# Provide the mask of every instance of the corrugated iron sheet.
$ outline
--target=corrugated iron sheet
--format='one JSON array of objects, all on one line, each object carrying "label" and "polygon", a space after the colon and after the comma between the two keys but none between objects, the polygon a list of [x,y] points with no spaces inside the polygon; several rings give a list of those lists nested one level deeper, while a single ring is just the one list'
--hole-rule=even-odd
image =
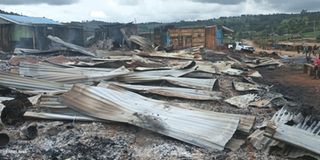
[{"label": "corrugated iron sheet", "polygon": [[218,100],[222,99],[222,94],[221,92],[217,92],[204,90],[191,89],[187,88],[171,87],[148,86],[144,85],[133,85],[113,82],[113,83],[101,83],[97,86],[102,87],[107,87],[111,84],[111,85],[115,85],[131,90],[138,91],[146,93],[150,93],[171,97],[176,97],[188,99],[201,100]]},{"label": "corrugated iron sheet", "polygon": [[24,77],[14,74],[6,72],[1,72],[0,70],[0,85],[5,87],[14,88],[20,90],[45,90],[49,91],[58,90],[67,90],[71,88],[71,85],[67,85],[60,83],[51,82],[37,79],[32,78]]},{"label": "corrugated iron sheet", "polygon": [[[281,141],[306,149],[315,153],[320,154],[320,121],[316,121],[312,120],[310,116],[304,118],[301,114],[293,114],[284,109],[281,109],[273,118],[273,124],[269,122],[268,128],[266,131],[268,137]],[[290,121],[294,121],[293,125],[291,125],[285,124]]]},{"label": "corrugated iron sheet", "polygon": [[260,90],[260,86],[255,84],[241,82],[233,81],[233,85],[235,89],[235,90],[240,91],[256,91]]},{"label": "corrugated iron sheet", "polygon": [[92,122],[92,121],[96,122],[99,121],[103,122],[104,121],[96,118],[93,118],[88,116],[74,115],[58,114],[54,113],[40,112],[36,112],[28,111],[24,113],[24,117],[29,118],[34,118],[50,120],[62,120],[79,121],[88,121]]},{"label": "corrugated iron sheet", "polygon": [[87,56],[93,56],[94,58],[95,54],[96,53],[93,53],[87,50],[87,49],[80,46],[78,46],[74,44],[68,43],[64,41],[58,37],[53,36],[49,35],[48,36],[48,37],[50,40],[62,45],[66,47],[70,48],[79,52]]},{"label": "corrugated iron sheet", "polygon": [[82,85],[75,85],[70,91],[63,95],[63,102],[82,113],[98,118],[115,121],[128,123],[163,134],[194,145],[211,149],[223,150],[225,145],[230,139],[238,127],[239,119],[227,119],[219,114],[218,113],[214,116],[205,114],[209,111],[195,111],[182,108],[166,102],[147,98],[142,96],[115,86],[109,86],[109,88],[93,87]]},{"label": "corrugated iron sheet", "polygon": [[224,101],[228,103],[231,105],[235,106],[239,108],[247,108],[251,102],[253,102],[258,96],[255,94],[248,94],[244,95],[236,96],[229,98]]},{"label": "corrugated iron sheet", "polygon": [[120,78],[120,80],[125,82],[128,83],[141,83],[146,82],[159,81],[163,80],[175,85],[190,88],[207,90],[212,90],[214,86],[217,82],[217,79],[206,79],[194,78],[176,77],[166,77],[148,76],[125,76]]},{"label": "corrugated iron sheet", "polygon": [[125,75],[129,73],[130,73],[130,71],[124,67],[121,67],[117,69],[110,69],[88,68],[80,68],[76,67],[70,68],[66,68],[54,66],[48,66],[45,64],[36,64],[24,63],[20,63],[19,72],[20,76],[21,75],[33,77],[38,79],[42,79],[50,81],[54,81],[56,82],[73,84],[74,83],[81,83],[93,81],[106,80]]}]

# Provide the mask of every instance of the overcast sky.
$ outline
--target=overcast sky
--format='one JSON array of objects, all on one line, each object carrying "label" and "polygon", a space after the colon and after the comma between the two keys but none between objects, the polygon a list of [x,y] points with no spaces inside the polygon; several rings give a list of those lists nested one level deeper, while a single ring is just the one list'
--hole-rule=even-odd
[{"label": "overcast sky", "polygon": [[14,12],[30,16],[45,17],[63,22],[73,21],[94,20],[99,20],[111,22],[129,22],[134,21],[138,23],[141,22],[171,22],[183,20],[193,20],[217,18],[223,16],[238,16],[242,14],[255,14],[280,13],[288,13],[299,12],[304,9],[311,11],[316,11],[320,10],[320,0],[0,0],[0,9],[5,11]]}]

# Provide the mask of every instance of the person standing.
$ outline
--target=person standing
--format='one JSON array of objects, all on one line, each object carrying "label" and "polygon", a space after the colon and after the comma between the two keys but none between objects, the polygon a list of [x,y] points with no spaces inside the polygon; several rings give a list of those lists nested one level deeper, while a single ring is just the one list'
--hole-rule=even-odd
[{"label": "person standing", "polygon": [[303,45],[303,55],[304,53],[306,58],[307,64],[309,62],[308,57],[308,51],[309,47],[305,45]]},{"label": "person standing", "polygon": [[[313,78],[318,79],[320,78],[319,75],[320,77],[320,55],[316,56],[316,58],[314,60],[314,64],[315,68],[314,66],[315,73],[315,77]],[[319,53],[319,48],[318,51]]]}]

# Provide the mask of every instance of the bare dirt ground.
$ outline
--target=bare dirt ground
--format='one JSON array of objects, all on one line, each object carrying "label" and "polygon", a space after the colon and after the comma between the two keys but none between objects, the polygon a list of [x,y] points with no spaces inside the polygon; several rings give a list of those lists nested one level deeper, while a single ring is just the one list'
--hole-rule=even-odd
[{"label": "bare dirt ground", "polygon": [[309,106],[314,108],[320,111],[320,80],[309,76],[302,71],[302,66],[291,66],[287,65],[280,68],[273,70],[264,69],[260,69],[261,74],[264,76],[263,80],[266,84],[273,85],[275,90],[279,92],[303,106]]},{"label": "bare dirt ground", "polygon": [[316,109],[320,111],[320,80],[317,80],[303,73],[303,65],[301,62],[303,61],[304,55],[298,53],[293,51],[273,50],[265,50],[259,47],[250,40],[244,40],[244,42],[250,45],[255,47],[257,55],[260,52],[265,52],[270,53],[275,52],[282,56],[285,55],[293,57],[292,63],[284,66],[280,68],[276,68],[275,70],[270,70],[262,67],[259,71],[260,71],[264,78],[261,80],[265,83],[269,85],[273,85],[276,91],[281,93],[291,98],[298,103],[303,106],[308,106]]},{"label": "bare dirt ground", "polygon": [[278,53],[279,55],[286,56],[284,55],[292,57],[300,56],[302,54],[298,54],[296,51],[292,51],[278,50],[270,50],[259,48],[260,47],[253,42],[254,41],[248,40],[243,40],[244,42],[245,43],[249,45],[254,47],[256,52],[256,53],[263,52],[271,53],[274,52]]}]

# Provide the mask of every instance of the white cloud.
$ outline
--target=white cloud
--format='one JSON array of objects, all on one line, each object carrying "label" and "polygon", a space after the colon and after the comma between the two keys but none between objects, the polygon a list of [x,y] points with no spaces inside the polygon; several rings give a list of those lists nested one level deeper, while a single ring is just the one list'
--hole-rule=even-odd
[{"label": "white cloud", "polygon": [[101,10],[97,11],[93,10],[95,11],[91,11],[90,14],[90,16],[93,18],[99,18],[99,19],[103,18],[107,18],[106,14],[102,11]]},{"label": "white cloud", "polygon": [[[193,20],[217,18],[221,16],[238,16],[242,14],[261,14],[281,12],[282,10],[271,5],[271,0],[229,0],[228,5],[220,4],[221,0],[216,0],[211,3],[207,3],[210,0],[89,0],[80,0],[76,3],[65,5],[60,6],[45,4],[23,5],[0,5],[2,10],[20,13],[31,16],[45,17],[64,22],[71,21],[96,20],[101,20],[109,22],[130,22],[136,20],[136,22],[170,22],[184,20]],[[308,1],[316,1],[314,0],[304,0],[304,3],[308,3]],[[232,2],[239,2],[237,3],[230,3]],[[201,3],[205,1],[206,3]]]}]

